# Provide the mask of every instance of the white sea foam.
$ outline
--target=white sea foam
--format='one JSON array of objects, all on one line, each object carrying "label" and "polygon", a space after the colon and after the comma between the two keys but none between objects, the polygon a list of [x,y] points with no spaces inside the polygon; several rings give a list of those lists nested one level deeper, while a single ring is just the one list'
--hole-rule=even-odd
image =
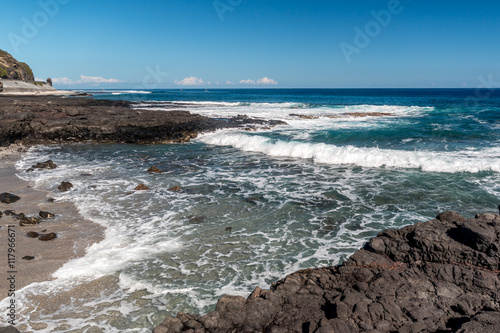
[{"label": "white sea foam", "polygon": [[86,92],[98,94],[110,94],[110,93],[114,95],[127,94],[151,94],[152,92],[153,91],[135,90],[96,90],[94,91],[90,90],[88,91],[84,91]]},{"label": "white sea foam", "polygon": [[220,132],[202,135],[198,140],[207,144],[229,146],[249,152],[257,152],[276,157],[284,157],[306,159],[311,159],[316,163],[336,165],[355,165],[365,167],[371,167],[414,168],[429,172],[445,172],[449,173],[491,171],[500,172],[500,148],[492,148],[481,150],[458,152],[409,151],[373,148],[363,148],[352,146],[338,146],[322,143],[311,143],[295,141],[288,141],[274,140],[260,135],[248,135],[243,133],[222,131]]},{"label": "white sea foam", "polygon": [[[297,141],[310,139],[309,135],[300,136],[298,130],[295,141],[277,140],[243,132],[225,131],[200,136],[199,140],[183,146],[181,151],[177,145],[165,146],[110,149],[111,154],[99,150],[94,146],[79,150],[41,147],[33,148],[18,165],[19,170],[26,170],[31,164],[51,158],[60,166],[53,170],[42,170],[31,173],[20,172],[21,176],[34,181],[42,189],[54,190],[61,180],[70,180],[75,186],[70,192],[53,194],[58,201],[74,202],[83,215],[107,227],[104,241],[88,248],[86,256],[69,262],[55,273],[56,280],[31,287],[32,294],[56,295],[81,283],[103,276],[116,277],[116,290],[103,291],[100,298],[62,307],[56,313],[37,319],[54,332],[59,325],[67,324],[73,329],[82,329],[87,325],[94,325],[104,331],[118,330],[107,317],[118,318],[130,328],[139,319],[146,323],[154,311],[188,311],[202,313],[212,310],[216,299],[223,294],[247,295],[257,285],[264,287],[287,274],[308,267],[336,264],[347,257],[380,230],[425,220],[435,215],[435,207],[426,196],[422,200],[418,192],[427,191],[421,179],[442,179],[446,185],[462,176],[402,170],[400,168],[430,168],[435,162],[440,169],[452,170],[462,168],[471,170],[473,161],[479,166],[497,166],[500,151],[496,149],[443,152],[404,151],[329,145]],[[174,168],[158,175],[148,175],[145,171],[154,160]],[[413,197],[421,201],[426,213],[407,208]],[[139,182],[151,186],[151,190],[127,195]],[[175,193],[165,190],[174,183],[180,185],[186,192]],[[191,224],[190,216],[205,216],[206,220],[199,224]],[[499,177],[491,177],[478,185],[488,187]],[[207,149],[206,144],[234,147],[238,150],[222,147]],[[280,129],[266,135],[282,135],[285,129]],[[372,168],[387,165],[398,170]],[[82,177],[80,173],[90,173],[93,177]],[[224,231],[227,226],[234,228],[230,232]],[[255,202],[245,200],[256,196]],[[267,158],[266,155],[286,158]],[[411,180],[416,173],[420,178]],[[27,292],[22,290],[19,299]]]},{"label": "white sea foam", "polygon": [[[255,103],[199,101],[197,102],[187,101],[173,101],[168,103],[168,110],[174,106],[185,107],[190,105],[195,107],[194,112],[210,117],[232,117],[240,115],[265,119],[273,119],[282,120],[289,123],[299,124],[307,122],[316,125],[323,123],[331,124],[335,122],[350,121],[362,122],[375,119],[373,117],[354,118],[345,114],[368,113],[387,113],[394,117],[416,117],[435,109],[431,107],[380,105],[364,105],[342,106],[331,107],[319,106],[319,107],[303,103],[294,103],[290,102],[276,103]],[[166,109],[161,104],[144,102],[133,106],[136,108],[160,111]],[[316,119],[301,119],[300,116],[309,116]]]}]

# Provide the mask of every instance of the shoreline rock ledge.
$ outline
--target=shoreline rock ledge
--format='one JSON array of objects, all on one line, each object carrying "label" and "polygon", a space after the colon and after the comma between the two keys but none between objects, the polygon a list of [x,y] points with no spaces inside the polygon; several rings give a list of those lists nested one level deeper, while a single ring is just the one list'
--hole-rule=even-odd
[{"label": "shoreline rock ledge", "polygon": [[176,318],[166,318],[162,324],[154,329],[153,333],[186,332],[305,332],[334,333],[365,332],[461,332],[500,332],[500,215],[482,214],[468,220],[453,211],[439,214],[436,219],[398,229],[389,229],[380,233],[340,266],[311,269],[296,272],[275,283],[267,291],[257,287],[248,298],[237,296],[224,296],[218,301],[216,310],[203,316],[179,313]]}]

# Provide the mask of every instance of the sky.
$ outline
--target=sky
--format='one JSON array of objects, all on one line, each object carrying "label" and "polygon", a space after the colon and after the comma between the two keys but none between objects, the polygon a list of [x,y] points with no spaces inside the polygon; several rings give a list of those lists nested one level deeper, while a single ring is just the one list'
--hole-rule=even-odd
[{"label": "sky", "polygon": [[36,77],[43,80],[50,77],[57,88],[68,89],[122,88],[141,89],[170,88],[474,88],[481,86],[500,87],[500,5],[499,1],[355,0],[348,1],[246,0],[166,0],[151,1],[113,0],[41,0],[5,1],[1,5],[3,15],[0,21],[0,47],[31,66]]}]

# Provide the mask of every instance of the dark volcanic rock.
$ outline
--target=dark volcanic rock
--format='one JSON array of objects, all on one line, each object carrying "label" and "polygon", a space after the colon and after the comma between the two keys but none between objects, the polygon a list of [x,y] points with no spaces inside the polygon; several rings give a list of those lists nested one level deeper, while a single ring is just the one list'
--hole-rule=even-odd
[{"label": "dark volcanic rock", "polygon": [[146,171],[149,173],[162,173],[163,171],[157,167],[156,166],[152,166]]},{"label": "dark volcanic rock", "polygon": [[243,127],[247,124],[259,124],[272,125],[283,124],[282,122],[238,117],[227,119],[212,119],[186,111],[174,109],[163,112],[147,110],[136,110],[131,108],[132,102],[120,101],[96,100],[89,98],[66,98],[56,97],[0,96],[0,146],[6,146],[17,141],[21,141],[28,144],[92,141],[96,142],[149,143],[184,142],[196,137],[197,133],[211,131],[222,128]]},{"label": "dark volcanic rock", "polygon": [[199,224],[205,222],[206,218],[206,216],[196,216],[190,215],[192,216],[188,216],[189,222],[192,224]]},{"label": "dark volcanic rock", "polygon": [[133,190],[140,191],[150,190],[151,189],[147,186],[143,184],[140,184]]},{"label": "dark volcanic rock", "polygon": [[20,219],[20,226],[35,225],[39,223],[40,222],[40,218],[32,217],[28,217],[24,216],[24,214],[20,213],[22,214],[18,214],[18,218]]},{"label": "dark volcanic rock", "polygon": [[58,187],[59,191],[64,192],[69,191],[73,186],[73,184],[69,182],[63,181]]},{"label": "dark volcanic rock", "polygon": [[492,214],[483,214],[467,220],[456,213],[449,212],[439,215],[437,219],[399,229],[386,230],[370,240],[363,248],[355,253],[343,264],[338,266],[304,270],[294,273],[275,283],[267,291],[257,287],[248,298],[225,296],[220,299],[215,311],[201,317],[179,313],[176,318],[167,318],[154,332],[180,332],[190,330],[194,332],[435,332],[500,332],[500,231],[500,216]]},{"label": "dark volcanic rock", "polygon": [[14,327],[13,326],[9,326],[7,327],[0,327],[0,333],[22,333]]},{"label": "dark volcanic rock", "polygon": [[10,193],[1,193],[0,196],[0,202],[8,204],[13,203],[20,200],[21,199],[20,197]]},{"label": "dark volcanic rock", "polygon": [[23,256],[21,259],[30,261],[35,259],[35,257],[33,256]]},{"label": "dark volcanic rock", "polygon": [[39,236],[40,235],[36,232],[32,231],[29,232],[25,235],[29,238],[38,238]]},{"label": "dark volcanic rock", "polygon": [[182,188],[178,186],[174,186],[170,188],[169,187],[169,191],[175,192],[179,192],[182,191]]},{"label": "dark volcanic rock", "polygon": [[42,241],[49,241],[57,238],[57,234],[53,232],[45,234],[43,234],[39,235],[38,239]]},{"label": "dark volcanic rock", "polygon": [[50,160],[43,162],[39,162],[35,165],[33,165],[26,171],[29,172],[34,171],[34,169],[53,169],[57,168],[57,165],[51,160]]},{"label": "dark volcanic rock", "polygon": [[39,215],[40,217],[44,219],[54,218],[55,216],[55,215],[49,212],[41,211],[40,210]]}]

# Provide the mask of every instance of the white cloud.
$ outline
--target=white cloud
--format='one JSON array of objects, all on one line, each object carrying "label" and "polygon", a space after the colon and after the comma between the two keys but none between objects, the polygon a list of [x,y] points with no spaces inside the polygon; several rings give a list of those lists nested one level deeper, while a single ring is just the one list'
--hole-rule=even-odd
[{"label": "white cloud", "polygon": [[177,79],[175,82],[176,85],[185,86],[190,86],[203,85],[206,83],[200,78],[198,78],[193,76],[191,77],[183,78],[185,79],[178,81]]},{"label": "white cloud", "polygon": [[66,77],[62,77],[64,78],[53,78],[52,80],[54,85],[55,84],[68,85],[73,84],[76,82]]},{"label": "white cloud", "polygon": [[228,80],[226,83],[228,85],[233,85],[234,83]]},{"label": "white cloud", "polygon": [[266,85],[276,85],[279,83],[272,79],[267,78],[269,77],[265,77],[260,79],[257,82],[257,84]]},{"label": "white cloud", "polygon": [[261,85],[277,85],[278,83],[278,82],[272,79],[269,79],[268,77],[264,77],[256,81],[251,79],[243,80],[242,80],[238,83],[242,84]]},{"label": "white cloud", "polygon": [[242,80],[238,83],[243,84],[251,84],[255,85],[257,83],[253,80],[250,79],[246,80]]},{"label": "white cloud", "polygon": [[122,81],[117,79],[113,79],[113,78],[108,79],[101,77],[96,77],[81,75],[79,80],[73,80],[66,77],[58,78],[53,78],[52,81],[55,84],[65,85],[80,84],[91,84],[112,83],[119,83],[124,81]]},{"label": "white cloud", "polygon": [[119,80],[111,78],[112,79],[106,79],[102,77],[94,77],[81,75],[81,80],[78,81],[78,83],[97,83],[95,84],[102,83],[118,83],[123,82]]}]

